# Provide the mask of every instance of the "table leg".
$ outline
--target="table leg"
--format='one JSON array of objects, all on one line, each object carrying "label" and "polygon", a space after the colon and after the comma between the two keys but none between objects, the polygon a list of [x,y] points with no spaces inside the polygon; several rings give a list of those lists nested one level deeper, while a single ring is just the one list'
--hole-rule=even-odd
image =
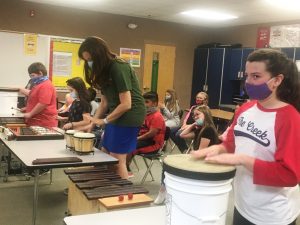
[{"label": "table leg", "polygon": [[50,168],[50,184],[52,184],[53,172],[52,168],[51,170]]},{"label": "table leg", "polygon": [[34,191],[33,206],[33,210],[32,225],[35,225],[36,223],[36,213],[38,201],[38,187],[39,173],[39,169],[35,169],[34,172]]}]

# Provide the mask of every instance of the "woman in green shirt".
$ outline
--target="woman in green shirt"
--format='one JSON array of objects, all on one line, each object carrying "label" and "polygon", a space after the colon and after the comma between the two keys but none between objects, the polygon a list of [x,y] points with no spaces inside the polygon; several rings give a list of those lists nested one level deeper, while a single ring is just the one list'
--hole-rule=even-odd
[{"label": "woman in green shirt", "polygon": [[128,175],[126,167],[126,155],[136,149],[136,145],[139,128],[143,123],[145,115],[145,109],[144,100],[142,96],[138,81],[134,71],[127,62],[117,57],[117,55],[111,52],[105,41],[97,37],[88,37],[81,45],[78,53],[79,57],[85,61],[84,69],[85,75],[85,79],[91,86],[100,90],[102,95],[100,104],[93,118],[89,118],[93,124],[101,125],[105,125],[103,141],[103,147],[113,156],[119,160],[117,171],[121,177],[127,179]]}]

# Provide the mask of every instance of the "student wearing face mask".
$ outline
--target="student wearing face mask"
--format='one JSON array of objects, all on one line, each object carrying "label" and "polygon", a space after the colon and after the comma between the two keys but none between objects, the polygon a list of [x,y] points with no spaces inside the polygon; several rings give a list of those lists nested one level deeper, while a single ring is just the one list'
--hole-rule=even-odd
[{"label": "student wearing face mask", "polygon": [[86,82],[95,88],[101,91],[101,102],[93,118],[87,118],[92,122],[90,129],[97,124],[100,126],[105,125],[105,129],[103,139],[103,148],[113,156],[119,160],[116,170],[119,175],[123,178],[128,178],[128,172],[126,168],[126,155],[136,149],[137,139],[139,128],[143,123],[145,115],[145,107],[144,102],[139,85],[138,79],[135,72],[127,62],[123,60],[110,50],[108,45],[103,39],[96,37],[88,37],[81,45],[78,53],[79,57],[85,61],[84,70]]},{"label": "student wearing face mask", "polygon": [[300,193],[298,184],[300,180],[300,134],[299,130],[300,118],[300,87],[298,70],[296,64],[279,51],[271,49],[259,49],[249,55],[246,64],[246,80],[245,87],[251,101],[242,105],[235,114],[233,122],[222,144],[211,146],[192,153],[195,158],[203,158],[208,162],[222,164],[235,165],[237,170],[233,183],[235,207],[233,219],[233,225],[250,225],[254,224],[275,225],[295,225],[300,211]]},{"label": "student wearing face mask", "polygon": [[180,135],[183,138],[192,138],[194,139],[193,144],[193,149],[195,150],[199,150],[215,144],[218,144],[219,142],[218,134],[215,126],[213,122],[212,116],[208,107],[206,106],[197,106],[193,111],[193,117],[195,122],[192,124],[186,126],[182,131]]},{"label": "student wearing face mask", "polygon": [[[201,106],[197,106],[193,111],[193,115],[194,123],[186,126],[182,131],[180,135],[183,138],[191,138],[194,140],[193,145],[194,150],[200,150],[209,146],[214,145],[219,143],[218,134],[216,129],[208,106],[203,105]],[[166,190],[164,182],[164,170],[162,173],[162,183],[160,188],[159,193],[154,202],[156,205],[162,204],[165,200],[166,194]]]},{"label": "student wearing face mask", "polygon": [[137,138],[137,145],[136,150],[131,153],[127,155],[127,169],[129,172],[129,178],[131,175],[131,171],[130,173],[129,165],[133,156],[137,154],[144,153],[155,153],[163,146],[166,127],[163,117],[158,108],[158,94],[155,92],[146,92],[143,96],[145,100],[146,112],[146,116],[143,124],[140,129],[139,134]]},{"label": "student wearing face mask", "polygon": [[180,138],[181,131],[185,129],[187,125],[193,124],[195,122],[193,118],[193,110],[198,106],[204,105],[207,106],[208,104],[208,97],[207,93],[203,92],[199,92],[196,96],[195,101],[196,104],[191,106],[189,110],[185,116],[181,127],[179,126],[171,129],[170,139],[171,137],[171,139],[176,145],[181,152],[183,152],[188,149],[188,147],[185,140],[181,136]]},{"label": "student wearing face mask", "polygon": [[25,88],[20,88],[19,92],[27,96],[26,107],[22,108],[21,111],[24,112],[24,116],[26,124],[30,126],[55,127],[57,127],[57,122],[56,117],[57,113],[56,106],[56,91],[50,80],[49,80],[47,75],[47,71],[44,65],[40,62],[36,62],[31,64],[28,68],[28,72],[30,77],[29,81]]},{"label": "student wearing face mask", "polygon": [[91,109],[90,100],[90,96],[88,92],[85,84],[83,80],[79,77],[75,77],[68,80],[67,81],[67,88],[68,88],[70,92],[70,96],[74,99],[69,109],[68,117],[58,117],[59,120],[63,121],[67,121],[67,122],[63,127],[63,129],[68,130],[68,129],[81,130],[85,130],[85,127],[91,123],[88,119],[84,119],[84,115],[90,115]]},{"label": "student wearing face mask", "polygon": [[180,109],[177,98],[175,90],[171,89],[168,89],[165,94],[165,96],[164,103],[159,103],[158,106],[164,118],[166,126],[172,128],[178,127],[180,124],[180,117],[179,115]]}]

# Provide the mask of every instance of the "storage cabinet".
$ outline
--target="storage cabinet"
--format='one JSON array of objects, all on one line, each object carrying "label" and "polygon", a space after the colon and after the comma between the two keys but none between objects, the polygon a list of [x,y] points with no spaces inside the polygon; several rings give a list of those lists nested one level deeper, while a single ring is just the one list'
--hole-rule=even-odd
[{"label": "storage cabinet", "polygon": [[230,55],[231,49],[219,48],[199,48],[195,50],[194,64],[192,84],[191,105],[195,104],[195,98],[196,94],[200,91],[204,91],[208,93],[209,97],[209,106],[212,108],[217,108],[221,104],[222,88],[222,80],[229,80],[228,77],[225,78],[224,76],[228,76],[229,68],[229,63],[226,61],[230,60]]},{"label": "storage cabinet", "polygon": [[[248,56],[256,49],[254,48],[196,48],[194,54],[194,62],[191,97],[191,105],[195,104],[195,96],[200,91],[204,91],[208,93],[209,97],[209,108],[217,108],[221,105],[234,104],[233,98],[241,96],[244,94],[245,71],[245,67]],[[280,50],[286,54],[291,59],[295,61],[300,59],[300,48],[281,48]]]}]

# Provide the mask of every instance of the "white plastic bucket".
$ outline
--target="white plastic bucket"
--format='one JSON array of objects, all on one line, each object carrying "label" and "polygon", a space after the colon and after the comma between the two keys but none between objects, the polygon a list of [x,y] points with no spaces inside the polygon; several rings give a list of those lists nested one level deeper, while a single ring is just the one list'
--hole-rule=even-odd
[{"label": "white plastic bucket", "polygon": [[167,212],[166,221],[166,225],[183,225],[187,224],[192,225],[225,225],[229,194],[232,189],[231,183],[236,171],[235,167],[231,166],[214,164],[208,163],[204,160],[196,160],[191,155],[185,154],[180,154],[178,155],[169,155],[164,159],[165,183],[167,192],[166,205]]},{"label": "white plastic bucket", "polygon": [[220,181],[213,181],[195,180],[176,176],[165,172],[165,182],[167,193],[166,201],[167,219],[167,225],[203,225],[201,224],[225,225],[229,194],[232,188],[231,183],[232,179]]},{"label": "white plastic bucket", "polygon": [[232,179],[217,181],[196,180],[177,176],[165,172],[165,183],[167,192],[166,203],[166,221],[166,225],[186,225],[184,224],[193,225],[225,225],[226,219],[226,215],[228,204],[229,193],[232,189],[231,183]]}]

